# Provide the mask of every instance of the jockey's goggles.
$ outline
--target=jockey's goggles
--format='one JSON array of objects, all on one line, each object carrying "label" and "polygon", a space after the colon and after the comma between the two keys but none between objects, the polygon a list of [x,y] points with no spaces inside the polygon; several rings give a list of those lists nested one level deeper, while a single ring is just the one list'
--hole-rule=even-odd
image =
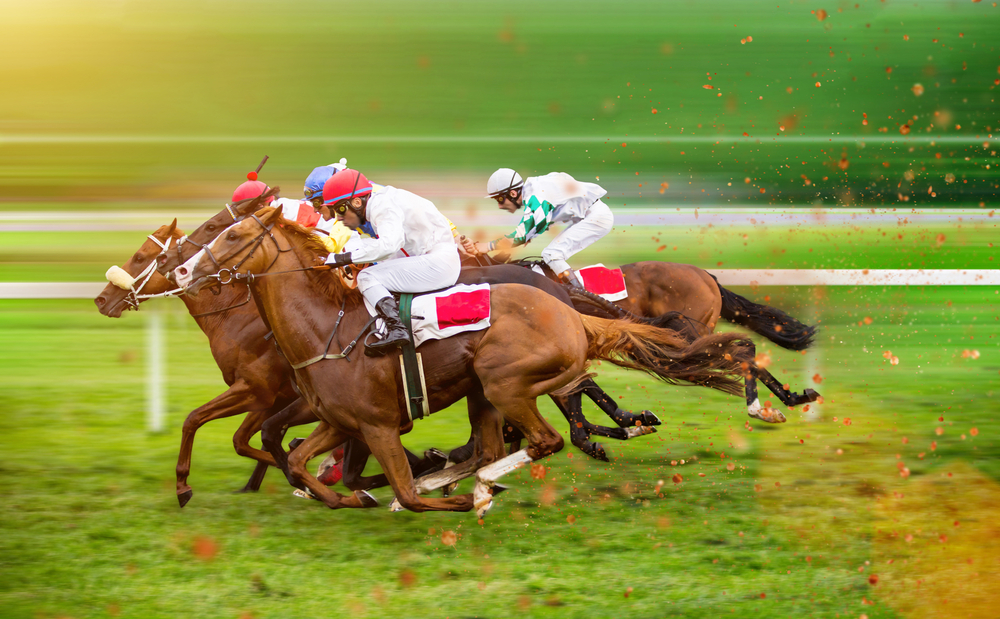
[{"label": "jockey's goggles", "polygon": [[501,207],[507,199],[510,199],[513,203],[517,196],[512,195],[512,192],[521,188],[519,187],[515,188],[511,188],[497,194],[491,196]]}]

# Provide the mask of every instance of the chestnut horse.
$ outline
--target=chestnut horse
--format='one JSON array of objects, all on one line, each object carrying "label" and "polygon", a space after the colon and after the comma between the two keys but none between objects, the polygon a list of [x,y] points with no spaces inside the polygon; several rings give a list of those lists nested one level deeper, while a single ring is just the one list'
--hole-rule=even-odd
[{"label": "chestnut horse", "polygon": [[[481,516],[491,503],[489,489],[503,473],[561,450],[564,439],[537,411],[536,397],[568,387],[584,373],[588,360],[599,359],[646,372],[666,382],[700,384],[736,394],[742,364],[752,364],[745,339],[735,334],[712,334],[692,342],[671,331],[623,320],[610,320],[582,315],[539,289],[512,283],[491,286],[491,327],[422,344],[430,411],[437,411],[468,396],[476,450],[472,459],[449,470],[453,480],[478,470],[476,502],[471,494],[435,499],[419,497],[400,440],[400,429],[408,424],[397,356],[370,357],[348,349],[373,324],[358,292],[324,270],[321,259],[327,252],[310,231],[282,218],[280,209],[270,207],[228,228],[178,270],[177,282],[194,281],[189,289],[192,294],[213,281],[223,284],[245,278],[253,286],[253,296],[295,372],[297,386],[322,421],[313,433],[289,455],[289,473],[330,508],[367,507],[359,496],[345,497],[321,484],[304,466],[311,458],[353,437],[364,442],[381,465],[402,507],[415,511],[467,511],[475,507]],[[530,446],[505,458],[501,424],[506,421],[521,430]],[[319,355],[323,350],[340,351],[339,355]]]},{"label": "chestnut horse", "polygon": [[[294,409],[309,408],[298,398],[291,381],[291,367],[266,338],[268,330],[260,319],[256,306],[250,300],[248,287],[243,284],[216,289],[215,293],[195,297],[184,295],[180,297],[208,339],[213,356],[229,389],[192,411],[184,421],[176,471],[176,493],[181,507],[185,506],[194,494],[187,482],[191,464],[194,436],[198,429],[208,421],[249,412],[232,439],[236,452],[261,463],[243,490],[258,490],[267,466],[276,463],[270,453],[251,447],[248,440],[259,431],[264,420],[287,407]],[[151,268],[160,253],[174,245],[183,237],[175,219],[170,225],[161,227],[152,234],[123,267],[126,274],[137,282],[125,289],[110,282],[94,301],[103,315],[118,319],[124,310],[138,307],[144,298],[163,295],[178,288]]]},{"label": "chestnut horse", "polygon": [[[570,434],[573,445],[596,459],[608,460],[603,445],[589,441],[591,433],[619,440],[626,440],[634,436],[655,431],[651,426],[660,425],[660,419],[650,411],[631,412],[620,409],[614,399],[599,388],[593,380],[588,379],[580,383],[580,388],[605,412],[613,419],[618,427],[610,428],[590,423],[582,414],[582,402],[577,399],[556,398],[557,405],[570,423]],[[184,236],[172,247],[163,251],[157,258],[157,272],[172,279],[174,270],[213,240],[223,229],[247,216],[262,206],[267,198],[278,193],[280,188],[274,187],[260,196],[231,204],[203,223],[193,233]],[[502,283],[503,278],[513,278],[512,281],[541,288],[568,303],[573,302],[561,286],[554,285],[543,277],[530,272],[526,274],[514,269],[501,272],[493,269],[463,270],[458,283]],[[263,425],[262,438],[265,446],[282,465],[284,455],[279,453],[279,433],[291,426],[317,421],[306,407],[299,407],[272,418]],[[363,479],[359,477],[364,467],[364,451],[362,446],[356,446],[347,453],[355,457],[344,462],[345,484],[354,489],[369,489],[384,481],[381,476]],[[675,327],[670,317],[648,321],[657,326]],[[214,257],[209,251],[208,258],[214,261]]]}]

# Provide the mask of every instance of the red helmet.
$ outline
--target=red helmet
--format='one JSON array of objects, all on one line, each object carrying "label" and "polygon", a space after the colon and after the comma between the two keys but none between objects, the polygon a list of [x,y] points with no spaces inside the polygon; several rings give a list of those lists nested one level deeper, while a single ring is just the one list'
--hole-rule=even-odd
[{"label": "red helmet", "polygon": [[338,202],[358,196],[370,194],[372,190],[372,185],[365,176],[356,170],[345,169],[330,177],[325,183],[323,189],[323,205],[332,205]]},{"label": "red helmet", "polygon": [[[258,197],[270,189],[265,183],[255,180],[248,180],[237,187],[232,196],[232,202],[238,202],[239,201]],[[269,196],[266,200],[266,204],[269,204],[275,197]]]}]

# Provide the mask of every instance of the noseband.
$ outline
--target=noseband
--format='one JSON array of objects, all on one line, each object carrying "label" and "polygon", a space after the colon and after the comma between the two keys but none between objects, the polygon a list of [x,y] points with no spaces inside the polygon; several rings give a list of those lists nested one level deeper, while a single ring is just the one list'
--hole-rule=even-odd
[{"label": "noseband", "polygon": [[[176,295],[182,292],[181,287],[176,289],[156,294],[139,294],[142,290],[156,270],[157,262],[155,257],[133,280],[124,299],[129,308],[137,310],[140,302],[145,299],[171,296]],[[161,247],[161,253],[166,252],[171,244],[172,237],[168,237],[166,241],[162,242],[151,234],[146,237]],[[136,282],[142,281],[136,287]]]}]

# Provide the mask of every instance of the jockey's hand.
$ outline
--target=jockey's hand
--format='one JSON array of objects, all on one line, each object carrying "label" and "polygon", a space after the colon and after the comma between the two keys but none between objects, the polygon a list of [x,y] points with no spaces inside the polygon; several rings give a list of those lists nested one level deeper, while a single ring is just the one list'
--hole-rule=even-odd
[{"label": "jockey's hand", "polygon": [[350,252],[345,252],[343,253],[338,253],[330,254],[326,260],[326,263],[335,267],[341,267],[353,264]]},{"label": "jockey's hand", "polygon": [[466,253],[473,256],[477,256],[484,253],[478,246],[478,244],[463,235],[460,237],[461,245],[465,252]]}]

